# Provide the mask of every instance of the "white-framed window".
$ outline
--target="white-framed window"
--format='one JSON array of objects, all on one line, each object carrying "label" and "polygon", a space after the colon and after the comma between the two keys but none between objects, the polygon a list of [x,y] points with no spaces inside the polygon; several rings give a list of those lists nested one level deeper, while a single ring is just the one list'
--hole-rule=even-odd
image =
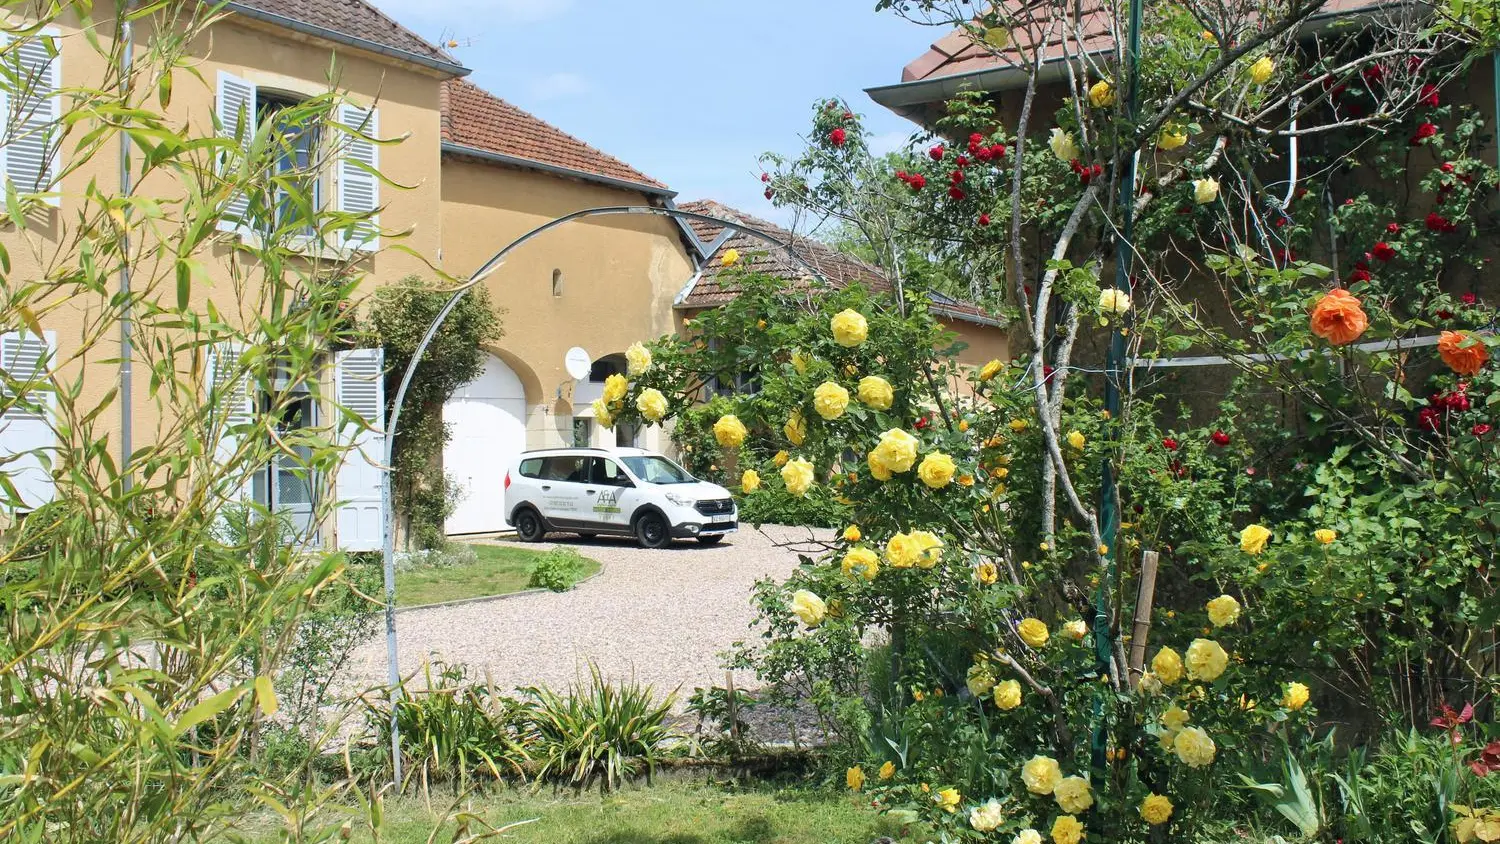
[{"label": "white-framed window", "polygon": [[56,207],[61,204],[56,192],[59,150],[62,134],[60,31],[46,26],[36,33],[20,37],[0,33],[0,113],[4,114],[3,136],[0,140],[0,171],[19,193],[43,193],[45,202]]},{"label": "white-framed window", "polygon": [[0,368],[4,373],[5,382],[0,384],[0,470],[15,493],[7,508],[15,512],[29,512],[54,499],[55,485],[50,466],[57,439],[51,417],[55,404],[55,397],[46,384],[46,376],[56,349],[56,332],[45,331],[40,335],[26,331],[0,333]]}]

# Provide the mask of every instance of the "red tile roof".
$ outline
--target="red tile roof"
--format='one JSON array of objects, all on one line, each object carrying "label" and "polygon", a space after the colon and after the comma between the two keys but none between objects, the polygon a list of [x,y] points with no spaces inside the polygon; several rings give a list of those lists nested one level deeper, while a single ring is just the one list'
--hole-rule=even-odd
[{"label": "red tile roof", "polygon": [[279,18],[322,29],[333,35],[340,35],[408,55],[427,64],[450,66],[455,73],[468,72],[454,58],[394,20],[365,0],[230,0],[227,9],[272,22]]},{"label": "red tile roof", "polygon": [[[753,236],[734,230],[709,221],[689,220],[689,225],[700,244],[699,254],[707,252],[699,276],[691,289],[677,302],[677,308],[692,309],[715,307],[733,300],[741,291],[738,272],[725,272],[721,256],[732,247],[741,255],[737,268],[779,277],[787,281],[786,290],[814,290],[819,284],[805,267],[790,257],[787,252]],[[711,216],[753,227],[767,233],[790,247],[836,289],[858,282],[873,292],[890,293],[894,286],[880,269],[819,241],[795,234],[781,227],[710,200],[678,203],[679,210]],[[996,325],[996,319],[975,306],[933,292],[930,296],[934,313],[981,324]]]},{"label": "red tile roof", "polygon": [[595,176],[646,186],[660,192],[667,191],[666,185],[465,80],[448,80],[443,91],[442,137],[444,141],[477,150],[506,156]]}]

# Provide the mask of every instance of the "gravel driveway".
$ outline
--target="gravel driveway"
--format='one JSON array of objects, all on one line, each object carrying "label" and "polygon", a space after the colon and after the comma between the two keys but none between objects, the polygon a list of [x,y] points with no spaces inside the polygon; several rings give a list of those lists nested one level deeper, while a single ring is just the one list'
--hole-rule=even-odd
[{"label": "gravel driveway", "polygon": [[[469,666],[471,678],[482,680],[486,674],[502,689],[541,684],[561,690],[587,674],[590,659],[610,678],[634,678],[663,694],[680,686],[683,700],[695,686],[723,685],[725,674],[719,655],[736,641],[754,638],[750,598],[753,582],[766,577],[784,579],[798,566],[797,547],[781,547],[799,541],[806,552],[809,538],[829,539],[831,532],[766,525],[760,531],[746,526],[717,546],[707,547],[694,542],[677,542],[662,550],[644,550],[629,540],[602,537],[587,541],[569,536],[530,546],[539,550],[564,544],[603,564],[601,574],[568,592],[530,594],[491,601],[402,612],[397,617],[402,676],[418,671],[425,659]],[[348,666],[348,681],[363,687],[383,684],[386,670],[384,629],[355,652]],[[754,684],[753,674],[736,673],[736,685]]]}]

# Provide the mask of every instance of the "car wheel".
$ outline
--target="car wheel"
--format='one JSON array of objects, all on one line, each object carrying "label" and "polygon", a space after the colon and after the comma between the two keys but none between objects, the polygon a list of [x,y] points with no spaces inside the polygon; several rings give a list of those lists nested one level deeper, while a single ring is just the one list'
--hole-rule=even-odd
[{"label": "car wheel", "polygon": [[526,542],[539,542],[544,538],[546,531],[545,525],[540,516],[535,510],[528,506],[517,511],[514,517],[514,525],[519,539]]},{"label": "car wheel", "polygon": [[658,549],[664,547],[670,543],[670,535],[666,521],[661,515],[654,513],[647,513],[637,519],[635,532],[638,542],[644,547],[650,549]]},{"label": "car wheel", "polygon": [[724,539],[724,535],[712,535],[710,536],[701,536],[696,539],[702,545],[710,546],[719,544]]}]

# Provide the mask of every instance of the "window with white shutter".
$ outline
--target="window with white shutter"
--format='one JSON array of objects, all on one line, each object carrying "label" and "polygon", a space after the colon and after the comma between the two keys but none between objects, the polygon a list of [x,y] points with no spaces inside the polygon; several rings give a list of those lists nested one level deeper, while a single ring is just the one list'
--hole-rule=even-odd
[{"label": "window with white shutter", "polygon": [[50,418],[55,398],[46,381],[47,370],[56,346],[56,334],[49,331],[40,336],[27,332],[10,332],[0,335],[0,368],[5,372],[6,380],[0,388],[0,470],[15,490],[18,500],[5,502],[10,509],[28,512],[54,499],[55,486],[51,471],[51,452],[56,448],[57,440]]},{"label": "window with white shutter", "polygon": [[357,225],[344,230],[342,247],[374,252],[379,246],[379,224],[377,211],[380,201],[380,180],[376,174],[379,166],[379,146],[371,139],[378,138],[378,109],[362,109],[352,105],[340,105],[340,122],[345,128],[338,172],[339,181],[337,211],[369,215]]},{"label": "window with white shutter", "polygon": [[[58,150],[62,133],[61,118],[61,60],[59,54],[60,32],[51,28],[45,28],[36,34],[0,42],[0,46],[7,46],[4,90],[0,92],[0,99],[6,118],[3,142],[0,146],[0,167],[6,179],[21,193],[50,193],[56,190]],[[53,195],[44,200],[53,206],[60,205],[60,197]]]},{"label": "window with white shutter", "polygon": [[[257,108],[257,88],[253,83],[220,70],[218,77],[215,111],[219,136],[239,140],[242,149],[247,150],[255,131]],[[244,193],[238,193],[227,203],[224,216],[219,223],[219,229],[227,231],[248,231],[250,227],[249,215],[250,197]]]},{"label": "window with white shutter", "polygon": [[[253,396],[248,375],[240,364],[244,346],[236,343],[219,343],[206,348],[206,385],[211,435],[215,438],[214,446],[215,464],[219,466],[229,465],[240,448],[242,437],[239,428],[254,420]],[[244,476],[229,496],[237,501],[247,501],[251,488],[251,474],[248,466],[239,466],[234,471]]]},{"label": "window with white shutter", "polygon": [[336,477],[335,493],[338,504],[337,519],[338,547],[347,551],[378,551],[382,546],[385,517],[382,494],[384,445],[384,381],[383,348],[369,348],[338,352],[335,359],[335,393],[338,404],[346,411],[365,421],[369,427],[357,427],[350,422],[344,422],[340,442],[348,447]]}]

